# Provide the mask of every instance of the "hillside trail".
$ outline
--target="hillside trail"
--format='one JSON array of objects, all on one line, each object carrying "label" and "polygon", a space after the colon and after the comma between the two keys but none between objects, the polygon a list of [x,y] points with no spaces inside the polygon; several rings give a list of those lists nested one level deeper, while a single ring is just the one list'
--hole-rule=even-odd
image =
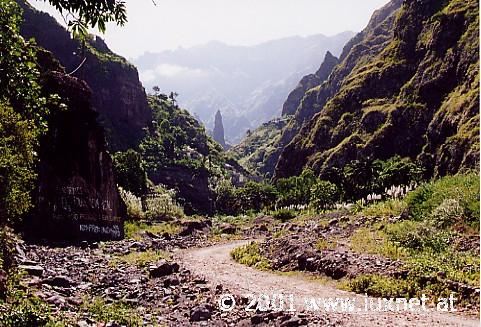
[{"label": "hillside trail", "polygon": [[[214,285],[222,284],[224,290],[224,294],[230,292],[235,295],[242,296],[249,294],[261,295],[282,294],[286,300],[292,293],[293,308],[300,312],[306,309],[305,299],[316,299],[321,309],[312,314],[320,315],[327,317],[337,325],[342,326],[473,326],[480,326],[479,320],[473,317],[468,317],[453,313],[438,312],[435,308],[428,308],[430,312],[414,312],[402,310],[398,312],[388,311],[365,311],[366,297],[340,290],[328,285],[324,285],[319,282],[306,279],[301,276],[283,275],[259,270],[236,263],[230,256],[231,250],[239,246],[249,243],[251,241],[237,241],[231,243],[181,251],[175,255],[185,267],[195,274],[201,276]],[[328,313],[324,308],[322,300],[327,298],[355,299],[355,312],[347,313],[342,313],[340,309],[335,312],[331,308]],[[377,298],[372,306],[377,307]],[[242,304],[236,303],[237,307]],[[246,303],[241,306],[247,307]]]}]

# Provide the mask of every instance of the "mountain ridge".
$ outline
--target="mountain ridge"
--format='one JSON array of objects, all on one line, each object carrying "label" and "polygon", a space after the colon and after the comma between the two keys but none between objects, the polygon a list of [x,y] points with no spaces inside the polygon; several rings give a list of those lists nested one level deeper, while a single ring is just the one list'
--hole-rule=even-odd
[{"label": "mountain ridge", "polygon": [[171,50],[156,54],[149,53],[134,60],[139,69],[141,77],[146,87],[157,85],[163,90],[175,89],[180,94],[179,101],[182,106],[190,109],[192,113],[197,114],[209,129],[213,128],[214,116],[217,110],[222,110],[226,131],[226,139],[231,143],[238,142],[245,132],[280,114],[284,98],[302,76],[315,69],[320,58],[329,50],[338,55],[345,43],[354,33],[344,32],[332,37],[317,35],[306,37],[291,37],[270,41],[254,46],[230,46],[217,41],[185,49]]}]

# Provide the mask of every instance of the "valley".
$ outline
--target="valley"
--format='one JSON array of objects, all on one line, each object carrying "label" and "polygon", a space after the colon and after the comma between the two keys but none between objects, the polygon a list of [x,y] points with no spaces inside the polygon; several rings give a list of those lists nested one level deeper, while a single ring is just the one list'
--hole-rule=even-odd
[{"label": "valley", "polygon": [[[160,53],[146,53],[132,63],[112,51],[105,40],[88,32],[126,24],[128,15],[124,1],[47,0],[56,10],[68,12],[63,25],[23,0],[3,0],[0,9],[0,327],[231,326],[479,326],[480,313],[479,44],[479,1],[391,0],[373,13],[366,27],[358,33],[345,32],[331,36],[290,37],[252,46],[231,46],[218,42]],[[333,307],[330,299],[341,302]]]}]

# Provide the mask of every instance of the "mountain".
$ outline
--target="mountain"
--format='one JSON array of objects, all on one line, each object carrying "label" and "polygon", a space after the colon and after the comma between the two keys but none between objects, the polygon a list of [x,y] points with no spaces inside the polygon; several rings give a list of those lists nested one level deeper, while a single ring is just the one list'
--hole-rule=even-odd
[{"label": "mountain", "polygon": [[479,38],[478,1],[394,0],[374,13],[367,27],[348,42],[331,74],[324,82],[309,76],[292,92],[284,106],[284,114],[294,113],[288,124],[283,128],[275,144],[271,144],[270,154],[259,165],[277,178],[299,174],[305,166],[312,168],[323,177],[329,178],[335,170],[354,160],[387,159],[396,155],[417,160],[426,171],[427,176],[443,175],[477,167],[479,163]]},{"label": "mountain", "polygon": [[84,48],[80,41],[71,37],[69,32],[48,14],[37,10],[23,0],[16,0],[23,10],[24,21],[21,25],[21,34],[27,39],[34,38],[38,45],[53,53],[71,76],[85,80],[93,92],[92,97],[93,109],[99,113],[99,118],[106,131],[109,149],[114,150],[124,150],[137,144],[143,136],[143,128],[149,125],[152,119],[151,111],[148,105],[146,94],[142,85],[139,80],[137,69],[124,58],[112,52],[100,37],[90,36]]},{"label": "mountain", "polygon": [[248,129],[253,129],[272,118],[280,115],[283,101],[302,76],[316,69],[319,61],[328,50],[338,55],[347,41],[354,33],[347,32],[330,37],[319,35],[304,37],[292,37],[268,42],[253,46],[230,46],[217,41],[186,49],[181,48],[174,51],[167,51],[160,53],[146,53],[133,61],[139,69],[141,78],[147,89],[158,85],[163,92],[175,91],[179,93],[179,103],[199,116],[209,130],[213,128],[216,110],[222,111],[226,133],[226,142],[237,143]]}]

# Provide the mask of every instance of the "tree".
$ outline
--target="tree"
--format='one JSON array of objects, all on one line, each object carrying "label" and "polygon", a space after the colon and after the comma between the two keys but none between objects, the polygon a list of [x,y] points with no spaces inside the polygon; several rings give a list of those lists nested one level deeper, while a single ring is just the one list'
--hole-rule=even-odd
[{"label": "tree", "polygon": [[143,166],[141,155],[133,149],[130,149],[124,152],[116,152],[113,157],[114,169],[118,185],[131,192],[137,196],[141,196],[145,194],[147,190],[147,179],[145,170]]},{"label": "tree", "polygon": [[48,2],[51,4],[61,13],[68,25],[75,34],[81,34],[86,35],[88,27],[97,28],[101,33],[105,32],[107,22],[115,22],[119,25],[123,26],[127,21],[125,2],[121,0],[43,0]]},{"label": "tree", "polygon": [[311,191],[311,205],[318,209],[326,209],[331,206],[335,204],[340,198],[338,189],[336,185],[328,181],[319,180],[312,188]]}]

